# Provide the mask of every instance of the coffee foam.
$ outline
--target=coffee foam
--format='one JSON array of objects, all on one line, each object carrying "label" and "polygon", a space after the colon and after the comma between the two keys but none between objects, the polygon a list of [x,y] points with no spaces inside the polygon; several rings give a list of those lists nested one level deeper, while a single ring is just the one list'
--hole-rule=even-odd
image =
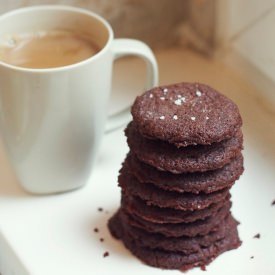
[{"label": "coffee foam", "polygon": [[63,30],[53,30],[49,31],[42,31],[3,36],[0,42],[0,58],[3,62],[22,67],[31,68],[49,68],[70,65],[84,60],[94,55],[99,51],[99,47],[97,47],[95,42],[91,41],[88,37],[69,31]]}]

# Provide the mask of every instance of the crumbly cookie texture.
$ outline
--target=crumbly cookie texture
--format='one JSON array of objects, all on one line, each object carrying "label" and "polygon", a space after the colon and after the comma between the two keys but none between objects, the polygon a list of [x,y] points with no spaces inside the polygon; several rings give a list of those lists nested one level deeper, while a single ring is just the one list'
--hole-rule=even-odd
[{"label": "crumbly cookie texture", "polygon": [[130,151],[127,155],[118,176],[118,182],[121,189],[121,202],[120,207],[116,214],[110,219],[108,224],[111,234],[122,241],[131,252],[146,264],[165,269],[178,269],[184,271],[198,266],[203,269],[221,253],[239,247],[241,242],[238,236],[237,227],[238,223],[232,216],[230,211],[232,204],[229,190],[244,171],[242,151],[243,147],[243,135],[241,129],[242,121],[238,108],[235,103],[207,85],[196,83],[180,83],[155,88],[146,92],[135,100],[132,110],[133,120],[127,126],[125,133]]},{"label": "crumbly cookie texture", "polygon": [[125,131],[127,137],[127,141],[131,151],[143,162],[163,171],[168,171],[177,174],[189,172],[201,172],[218,169],[229,163],[234,158],[240,154],[243,147],[243,142],[242,133],[239,131],[232,137],[228,139],[208,145],[201,145],[182,147],[179,148],[167,142],[145,138],[141,135],[139,133],[137,129],[136,124],[131,122],[128,126]]},{"label": "crumbly cookie texture", "polygon": [[[237,248],[239,247],[241,243],[239,239],[236,227],[236,222],[232,221],[232,217],[226,218],[223,222],[228,224],[225,227],[226,232],[224,233],[225,237],[220,239],[218,237],[215,241],[213,237],[213,232],[205,237],[197,237],[190,239],[185,239],[185,243],[182,238],[168,239],[169,238],[164,239],[165,243],[160,240],[157,242],[159,246],[164,245],[166,249],[160,248],[153,248],[151,247],[154,243],[152,238],[147,235],[147,239],[143,236],[142,241],[131,235],[132,232],[126,227],[118,212],[109,222],[109,228],[113,236],[122,240],[124,244],[134,255],[147,264],[153,266],[165,269],[178,269],[184,271],[197,266],[203,267],[213,261],[217,256],[226,251]],[[202,245],[198,240],[200,238],[212,238],[212,242],[208,243],[207,246]],[[189,251],[182,252],[181,249],[189,249]],[[147,243],[148,239],[149,239],[149,243]]]},{"label": "crumbly cookie texture", "polygon": [[241,154],[223,167],[219,169],[207,171],[203,173],[198,172],[194,173],[173,174],[173,173],[162,171],[160,171],[153,167],[145,163],[140,161],[135,155],[131,153],[127,157],[125,161],[131,172],[137,179],[139,182],[146,183],[151,183],[160,188],[169,191],[173,191],[183,193],[188,192],[197,194],[201,192],[204,193],[211,193],[231,186],[240,176],[243,172],[244,169],[243,164],[243,157]]},{"label": "crumbly cookie texture", "polygon": [[206,85],[198,83],[179,83],[176,84],[154,88],[137,97],[132,107],[132,114],[138,130],[144,137],[163,140],[173,144],[179,147],[191,145],[204,144],[209,144],[231,138],[242,125],[242,120],[237,105],[229,99],[214,89]]}]

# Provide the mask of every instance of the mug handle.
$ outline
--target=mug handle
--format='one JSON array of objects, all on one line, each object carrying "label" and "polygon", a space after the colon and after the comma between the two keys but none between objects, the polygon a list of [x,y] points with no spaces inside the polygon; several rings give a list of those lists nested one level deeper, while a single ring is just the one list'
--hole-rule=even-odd
[{"label": "mug handle", "polygon": [[[115,39],[112,45],[112,49],[113,55],[115,60],[122,57],[127,55],[131,55],[139,57],[146,61],[147,69],[147,79],[145,88],[147,90],[157,85],[158,83],[158,67],[157,62],[153,53],[151,49],[144,43],[138,40],[132,39]],[[108,119],[105,131],[107,133],[116,129],[120,127],[125,124],[131,120],[130,105],[124,109],[113,115],[111,115]]]}]

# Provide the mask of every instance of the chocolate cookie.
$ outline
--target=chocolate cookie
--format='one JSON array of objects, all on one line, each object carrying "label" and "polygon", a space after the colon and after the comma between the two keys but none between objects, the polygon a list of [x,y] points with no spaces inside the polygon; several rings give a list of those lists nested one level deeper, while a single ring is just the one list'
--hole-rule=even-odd
[{"label": "chocolate cookie", "polygon": [[116,223],[115,219],[119,219],[120,224],[123,228],[124,234],[127,234],[134,242],[142,247],[153,249],[160,249],[168,251],[177,252],[182,252],[188,254],[196,252],[201,251],[201,249],[209,246],[215,242],[224,238],[230,231],[235,230],[238,223],[234,218],[230,215],[224,220],[212,231],[208,234],[203,236],[197,236],[192,238],[188,237],[180,237],[176,238],[170,237],[165,237],[160,234],[152,234],[138,228],[133,227],[123,221],[119,216],[118,214],[110,220],[109,225],[111,227],[115,226],[111,223]]},{"label": "chocolate cookie", "polygon": [[119,185],[122,189],[125,194],[138,197],[143,200],[149,205],[154,205],[159,207],[168,208],[172,208],[185,211],[188,210],[192,211],[193,210],[203,209],[211,205],[211,204],[220,202],[225,200],[229,193],[228,188],[218,191],[207,194],[203,193],[196,194],[190,193],[182,193],[167,191],[161,189],[149,183],[140,183],[130,172],[125,162],[122,168],[118,179]]},{"label": "chocolate cookie", "polygon": [[201,144],[210,144],[230,138],[234,136],[242,124],[242,120],[237,106],[229,99],[212,88],[206,85],[198,83],[180,83],[172,85],[154,88],[137,97],[132,107],[132,114],[138,130],[145,138],[158,139],[174,144],[178,147]]},{"label": "chocolate cookie", "polygon": [[212,171],[208,171],[204,173],[196,172],[198,173],[193,173],[175,174],[158,170],[153,167],[142,162],[137,159],[136,156],[130,153],[125,160],[132,174],[137,178],[139,182],[148,183],[152,183],[158,187],[162,189],[170,191],[198,193],[201,192],[209,193],[217,191],[224,188],[229,187],[236,181],[243,172],[243,158],[241,154],[234,159],[228,164],[221,168]]},{"label": "chocolate cookie", "polygon": [[190,253],[192,254],[186,253],[168,251],[160,249],[151,249],[143,247],[137,242],[135,240],[128,236],[127,232],[124,231],[119,220],[114,216],[109,223],[109,228],[113,236],[122,240],[126,247],[135,255],[146,264],[157,267],[165,269],[178,269],[182,271],[185,271],[194,267],[200,266],[203,267],[213,261],[217,256],[223,252],[239,247],[241,243],[238,237],[237,231],[234,227],[226,233],[226,237],[213,243],[206,247],[202,247],[198,252]]},{"label": "chocolate cookie", "polygon": [[144,220],[154,223],[164,224],[168,223],[172,224],[183,223],[188,223],[193,222],[199,220],[203,220],[211,216],[215,216],[220,209],[224,206],[225,201],[229,201],[230,195],[224,199],[226,200],[216,203],[214,203],[208,207],[200,210],[192,211],[184,211],[168,208],[162,208],[152,205],[148,205],[142,200],[137,197],[132,196],[128,196],[122,193],[121,206],[127,212],[139,217]]},{"label": "chocolate cookie", "polygon": [[235,131],[235,136],[231,137],[230,139],[224,140],[218,143],[213,143],[210,145],[203,145],[191,146],[179,148],[167,142],[147,139],[140,135],[136,127],[136,123],[131,122],[128,126],[125,131],[127,137],[127,141],[131,151],[136,155],[139,160],[162,171],[168,171],[177,174],[177,173],[194,172],[202,172],[210,170],[214,170],[222,167],[227,164],[233,159],[240,155],[243,145],[242,147],[243,140],[241,131]]},{"label": "chocolate cookie", "polygon": [[179,237],[184,236],[193,237],[198,235],[202,236],[207,234],[213,230],[216,227],[228,216],[231,205],[232,203],[226,202],[224,206],[218,211],[216,215],[207,218],[203,220],[198,220],[194,222],[190,223],[166,224],[158,224],[146,221],[132,214],[127,213],[124,208],[120,208],[120,215],[122,220],[126,223],[134,227],[136,227],[148,232],[153,233],[158,233],[163,235],[167,237]]}]

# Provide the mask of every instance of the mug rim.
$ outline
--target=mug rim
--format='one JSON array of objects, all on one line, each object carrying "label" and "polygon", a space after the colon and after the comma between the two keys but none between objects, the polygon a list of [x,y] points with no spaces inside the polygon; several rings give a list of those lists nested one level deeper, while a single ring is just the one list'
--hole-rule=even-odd
[{"label": "mug rim", "polygon": [[0,66],[19,71],[24,72],[42,73],[63,71],[75,68],[79,66],[84,65],[98,58],[106,52],[110,45],[114,37],[114,34],[112,28],[107,20],[101,16],[94,12],[86,9],[72,6],[64,5],[32,5],[34,6],[25,7],[12,10],[0,15],[0,22],[7,17],[15,15],[19,13],[24,13],[29,12],[35,10],[55,10],[76,12],[77,13],[87,15],[94,18],[100,22],[105,27],[108,32],[108,39],[103,48],[98,52],[94,55],[88,58],[78,62],[68,65],[56,67],[46,68],[32,68],[22,67],[14,65],[4,62],[0,59]]}]

